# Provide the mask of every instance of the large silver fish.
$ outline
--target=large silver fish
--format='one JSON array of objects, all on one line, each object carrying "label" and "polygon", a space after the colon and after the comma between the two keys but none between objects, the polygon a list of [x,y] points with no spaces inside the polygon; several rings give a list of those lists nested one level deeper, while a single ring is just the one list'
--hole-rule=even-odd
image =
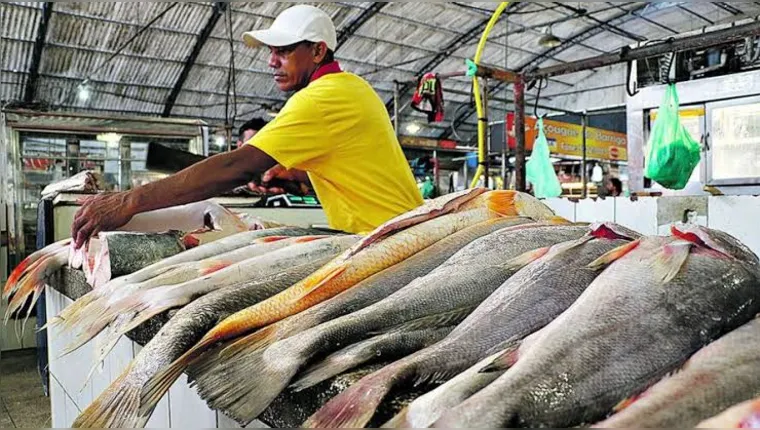
[{"label": "large silver fish", "polygon": [[331,400],[308,420],[308,427],[363,427],[369,422],[378,406],[393,387],[414,382],[418,385],[426,381],[442,382],[465,370],[493,352],[492,349],[506,342],[513,343],[515,351],[522,339],[549,323],[571,305],[597,276],[599,271],[585,267],[602,255],[639,237],[639,234],[613,224],[602,224],[591,227],[583,238],[545,248],[540,252],[531,251],[527,256],[518,258],[519,266],[532,261],[510,278],[492,294],[444,340],[381,369],[367,376]]},{"label": "large silver fish", "polygon": [[135,427],[143,427],[148,420],[153,410],[140,414],[140,397],[145,383],[196,343],[204,334],[221,320],[237,311],[272,296],[309,275],[335,256],[352,246],[358,238],[354,236],[344,236],[326,240],[322,243],[333,242],[333,248],[318,258],[313,257],[296,262],[289,267],[275,274],[259,277],[252,281],[226,287],[195,300],[177,312],[149,343],[145,347],[118,379],[113,382],[75,421],[74,427],[130,428]]},{"label": "large silver fish", "polygon": [[506,263],[527,251],[582,237],[587,231],[587,226],[538,226],[530,224],[500,230],[472,242],[426,276],[419,278],[387,298],[361,310],[325,323],[276,343],[264,350],[249,353],[245,350],[235,350],[209,358],[207,363],[190,370],[189,374],[196,379],[200,395],[214,408],[220,409],[241,423],[247,423],[257,417],[288,384],[302,366],[319,354],[329,353],[365,338],[367,333],[386,329],[403,322],[466,307],[477,306],[518,269]]},{"label": "large silver fish", "polygon": [[760,395],[760,323],[757,319],[731,332],[697,352],[677,373],[660,381],[641,394],[625,402],[622,410],[606,420],[594,426],[604,428],[648,428],[693,427],[703,420],[711,417],[733,405]]},{"label": "large silver fish", "polygon": [[515,363],[507,357],[500,364],[513,367],[498,379],[443,416],[435,425],[442,427],[564,427],[596,421],[606,415],[622,400],[640,391],[677,367],[701,347],[750,320],[760,309],[760,283],[758,279],[758,259],[749,249],[725,233],[694,226],[674,229],[674,237],[647,237],[600,259],[599,265],[618,259],[601,274],[571,307],[543,330],[541,338]]}]

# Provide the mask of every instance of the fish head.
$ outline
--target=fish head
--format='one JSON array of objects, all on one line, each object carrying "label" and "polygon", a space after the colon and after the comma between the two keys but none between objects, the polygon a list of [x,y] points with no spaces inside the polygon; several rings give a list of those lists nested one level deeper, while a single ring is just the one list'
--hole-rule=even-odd
[{"label": "fish head", "polygon": [[601,223],[595,223],[589,226],[589,235],[596,238],[614,240],[618,239],[629,240],[635,240],[640,238],[641,234],[618,224],[609,222],[603,222]]},{"label": "fish head", "polygon": [[671,232],[673,236],[697,245],[698,249],[716,252],[724,256],[733,258],[753,266],[758,266],[760,263],[756,254],[740,241],[727,233],[701,226],[692,224],[674,224],[671,228]]}]

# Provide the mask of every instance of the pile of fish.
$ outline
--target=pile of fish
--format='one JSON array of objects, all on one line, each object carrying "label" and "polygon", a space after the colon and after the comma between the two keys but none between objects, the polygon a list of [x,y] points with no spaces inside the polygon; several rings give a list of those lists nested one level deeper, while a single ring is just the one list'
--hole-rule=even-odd
[{"label": "pile of fish", "polygon": [[[759,423],[760,372],[755,365],[760,357],[760,323],[753,318],[760,310],[760,261],[748,248],[726,233],[692,225],[674,225],[669,236],[645,236],[614,223],[574,224],[558,217],[539,201],[518,192],[474,189],[441,197],[387,222],[366,236],[333,235],[287,227],[238,233],[159,260],[129,274],[107,281],[63,311],[51,324],[78,334],[68,353],[104,332],[97,359],[102,360],[121,336],[155,315],[175,308],[176,313],[124,371],[74,422],[75,427],[144,427],[162,397],[183,372],[209,405],[245,425],[258,417],[283,392],[304,390],[372,362],[381,366],[329,400],[304,423],[304,427],[361,427],[377,422],[376,411],[393,390],[415,388],[424,392],[386,423],[384,427],[560,427],[590,425],[601,427],[656,427],[708,425],[745,426]],[[59,243],[35,259],[61,255],[68,245]]]}]

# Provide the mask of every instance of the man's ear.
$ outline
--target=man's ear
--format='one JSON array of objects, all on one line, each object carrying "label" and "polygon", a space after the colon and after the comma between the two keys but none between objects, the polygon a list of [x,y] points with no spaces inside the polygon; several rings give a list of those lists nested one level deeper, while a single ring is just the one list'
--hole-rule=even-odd
[{"label": "man's ear", "polygon": [[325,42],[319,42],[314,44],[314,60],[315,64],[320,64],[323,62],[328,51],[328,48]]}]

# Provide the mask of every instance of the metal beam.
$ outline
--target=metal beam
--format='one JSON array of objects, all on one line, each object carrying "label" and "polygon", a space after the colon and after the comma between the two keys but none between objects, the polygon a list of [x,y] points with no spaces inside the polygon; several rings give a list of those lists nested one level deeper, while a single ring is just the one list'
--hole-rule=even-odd
[{"label": "metal beam", "polygon": [[53,2],[44,2],[42,9],[42,16],[39,25],[34,45],[29,73],[29,77],[27,81],[24,96],[24,102],[29,103],[33,102],[36,96],[36,89],[39,77],[39,70],[49,25],[53,10]]},{"label": "metal beam", "polygon": [[[442,52],[434,57],[419,69],[415,74],[419,77],[424,73],[432,70],[448,58],[452,54],[470,41],[476,38],[483,31],[490,20],[490,18],[482,21],[464,33],[454,39],[442,49]],[[405,83],[398,91],[401,98],[415,85],[411,83]],[[522,3],[512,4],[509,7],[513,10],[525,7],[531,3]],[[392,100],[386,103],[386,107],[389,111],[392,108]]]},{"label": "metal beam", "polygon": [[682,10],[693,16],[694,16],[704,21],[710,25],[714,25],[716,23],[715,22],[700,14],[682,5],[678,5],[677,7],[681,10]]},{"label": "metal beam", "polygon": [[162,116],[169,117],[180,93],[201,51],[219,20],[227,9],[227,3],[223,2],[215,2],[213,8],[211,16],[201,31],[191,52],[188,56],[185,62],[182,70],[175,84],[167,98]]},{"label": "metal beam", "polygon": [[559,2],[554,2],[558,7],[563,8],[575,13],[580,19],[585,18],[588,20],[613,33],[637,42],[642,42],[648,39],[644,37],[630,32],[608,22],[600,20],[587,13],[587,11],[570,6]]},{"label": "metal beam", "polygon": [[360,15],[340,31],[337,36],[337,42],[336,51],[363,25],[387,5],[387,2],[373,2],[371,6],[360,13]]},{"label": "metal beam", "polygon": [[631,49],[622,49],[619,53],[599,56],[578,61],[568,64],[552,66],[527,73],[529,79],[545,78],[578,72],[585,70],[645,59],[673,52],[679,52],[688,50],[708,48],[742,40],[747,37],[760,35],[760,22],[754,21],[747,24],[716,31],[675,39]]},{"label": "metal beam", "polygon": [[725,2],[709,2],[713,5],[735,16],[746,15],[743,11],[736,8]]}]

